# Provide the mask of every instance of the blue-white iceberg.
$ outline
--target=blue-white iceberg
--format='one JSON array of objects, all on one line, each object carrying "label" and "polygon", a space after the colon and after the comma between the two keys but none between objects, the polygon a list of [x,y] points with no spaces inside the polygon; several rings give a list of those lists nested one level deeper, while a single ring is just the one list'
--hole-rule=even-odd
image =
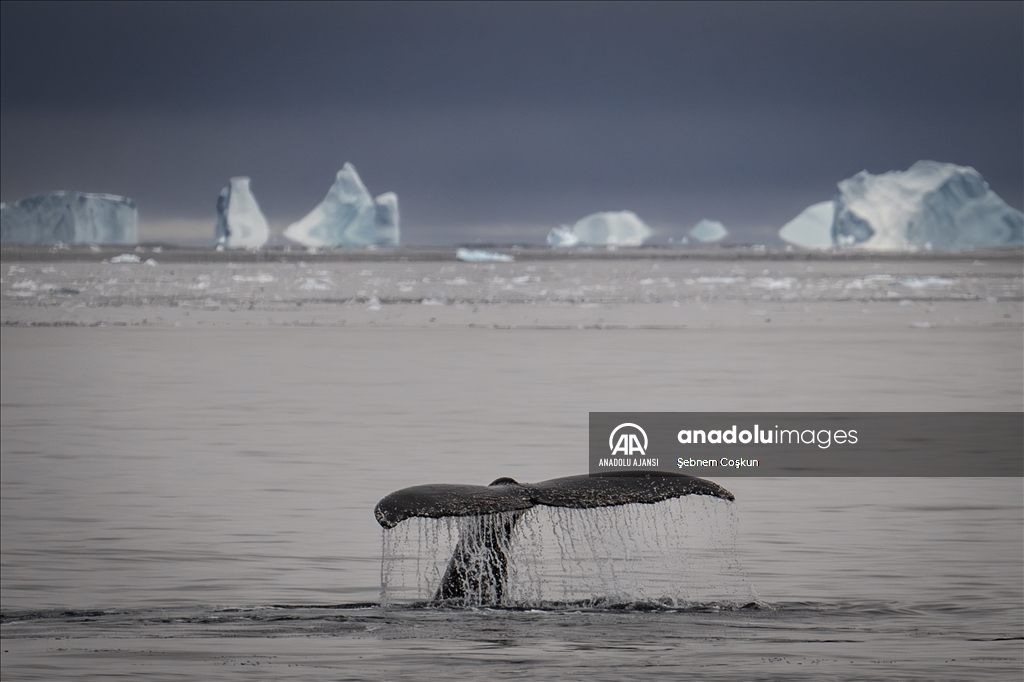
[{"label": "blue-white iceberg", "polygon": [[973,168],[931,161],[919,161],[906,171],[893,171],[877,175],[864,171],[838,183],[834,200],[812,205],[780,229],[780,237],[789,243],[807,248],[854,248],[883,251],[898,250],[927,250],[956,251],[1024,245],[1024,213],[1008,205],[992,191],[979,173]]},{"label": "blue-white iceberg", "polygon": [[719,241],[728,235],[728,231],[721,222],[706,219],[702,219],[689,231],[688,236],[698,241],[707,243]]},{"label": "blue-white iceberg", "polygon": [[566,248],[576,246],[580,244],[580,240],[573,232],[569,226],[564,225],[552,229],[547,236],[547,243],[553,247],[562,247]]},{"label": "blue-white iceberg", "polygon": [[399,216],[397,195],[389,192],[374,199],[363,184],[352,164],[347,162],[337,174],[336,179],[324,200],[302,219],[288,226],[283,235],[291,240],[308,247],[325,247],[396,246],[399,242]]},{"label": "blue-white iceberg", "polygon": [[653,234],[652,230],[638,218],[636,214],[630,211],[620,211],[618,212],[603,212],[592,214],[577,221],[573,227],[564,226],[552,229],[547,238],[549,245],[556,247],[568,247],[580,245],[619,246],[639,246]]},{"label": "blue-white iceberg", "polygon": [[813,249],[828,249],[834,246],[832,235],[832,227],[835,211],[835,203],[831,201],[825,201],[813,205],[805,209],[795,218],[784,225],[779,232],[779,237],[788,243],[802,248]]},{"label": "blue-white iceberg", "polygon": [[26,198],[15,202],[0,204],[0,241],[7,243],[42,244],[84,244],[135,244],[138,240],[138,214],[135,201],[121,196],[70,191],[54,191]]},{"label": "blue-white iceberg", "polygon": [[834,241],[838,247],[858,247],[875,250],[930,249],[955,251],[1024,244],[1024,214],[1008,205],[992,191],[979,173],[973,168],[931,161],[918,161],[905,172],[893,171],[876,176],[864,171],[839,183],[835,200],[835,215],[832,232]]},{"label": "blue-white iceberg", "polygon": [[269,226],[250,188],[250,179],[246,177],[236,177],[230,179],[230,184],[221,191],[217,203],[218,220],[215,234],[218,245],[228,248],[258,248],[264,245],[269,237]]}]

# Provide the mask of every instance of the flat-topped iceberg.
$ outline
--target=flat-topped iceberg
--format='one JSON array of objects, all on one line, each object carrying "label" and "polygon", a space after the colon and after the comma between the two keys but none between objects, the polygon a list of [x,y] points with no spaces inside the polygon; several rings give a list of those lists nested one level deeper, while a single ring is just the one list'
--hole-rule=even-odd
[{"label": "flat-topped iceberg", "polygon": [[639,246],[653,234],[652,230],[638,218],[636,214],[630,211],[594,213],[581,219],[571,228],[564,226],[552,229],[547,238],[548,244],[555,247],[568,247],[580,245],[623,246]]},{"label": "flat-topped iceberg", "polygon": [[323,247],[394,246],[399,244],[399,216],[397,195],[391,192],[372,198],[351,163],[347,163],[337,174],[336,179],[324,200],[302,219],[288,226],[283,234],[287,238],[308,247]]},{"label": "flat-topped iceberg", "polygon": [[813,205],[805,209],[795,218],[784,225],[779,232],[780,238],[790,244],[809,249],[828,249],[834,246],[832,235],[832,227],[835,211],[835,203],[831,201],[825,201]]},{"label": "flat-topped iceberg", "polygon": [[218,218],[215,236],[218,245],[228,248],[258,248],[264,245],[269,237],[269,226],[250,188],[250,177],[235,177],[230,179],[229,185],[222,190],[218,198],[217,205]]},{"label": "flat-topped iceberg", "polygon": [[138,240],[138,212],[134,201],[121,196],[70,191],[55,191],[29,197],[15,202],[0,204],[0,241],[7,243],[42,244],[84,244],[135,244]]},{"label": "flat-topped iceberg", "polygon": [[721,222],[706,219],[702,219],[689,231],[688,236],[693,238],[698,241],[707,243],[719,241],[728,235],[728,231]]}]

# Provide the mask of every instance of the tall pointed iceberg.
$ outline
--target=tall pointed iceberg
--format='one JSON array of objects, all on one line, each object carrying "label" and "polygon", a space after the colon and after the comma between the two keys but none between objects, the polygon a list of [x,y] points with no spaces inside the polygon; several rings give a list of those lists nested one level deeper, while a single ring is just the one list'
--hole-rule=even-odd
[{"label": "tall pointed iceberg", "polygon": [[29,197],[15,202],[0,204],[0,241],[7,243],[50,244],[61,242],[67,244],[135,244],[138,240],[138,212],[134,201],[121,196],[70,191],[55,191]]},{"label": "tall pointed iceberg", "polygon": [[250,177],[235,177],[230,179],[229,185],[222,190],[218,198],[217,205],[218,219],[215,236],[218,244],[228,248],[258,248],[264,245],[269,237],[269,227],[266,219],[262,213],[250,188]]},{"label": "tall pointed iceberg", "polygon": [[323,201],[302,219],[288,226],[283,234],[287,238],[308,247],[345,247],[378,245],[383,246],[395,246],[400,242],[398,196],[392,192],[383,194],[373,199],[359,177],[355,167],[350,163],[345,163]]}]

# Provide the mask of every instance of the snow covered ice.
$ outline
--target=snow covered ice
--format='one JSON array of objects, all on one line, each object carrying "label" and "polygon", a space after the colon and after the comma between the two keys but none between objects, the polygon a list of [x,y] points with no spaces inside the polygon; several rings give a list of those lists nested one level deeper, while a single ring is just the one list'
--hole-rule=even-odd
[{"label": "snow covered ice", "polygon": [[324,200],[302,219],[288,226],[283,235],[291,240],[308,247],[396,246],[399,242],[399,216],[397,195],[390,192],[373,199],[359,177],[355,167],[349,162],[337,173],[336,179]]},{"label": "snow covered ice", "polygon": [[727,230],[721,222],[706,219],[702,219],[689,231],[688,235],[698,241],[707,243],[719,241],[729,234]]},{"label": "snow covered ice", "polygon": [[7,243],[44,244],[64,243],[69,244],[135,244],[138,240],[138,212],[134,201],[121,196],[70,191],[55,191],[29,197],[12,203],[0,204],[0,241]]},{"label": "snow covered ice", "polygon": [[215,233],[217,244],[230,248],[258,248],[265,244],[269,237],[269,226],[250,188],[250,179],[246,177],[235,177],[230,179],[230,184],[221,191],[217,203],[218,220]]},{"label": "snow covered ice", "polygon": [[547,237],[548,244],[555,247],[568,247],[581,245],[624,246],[640,246],[652,234],[652,230],[640,220],[636,214],[630,211],[594,213],[579,220],[571,229],[566,226],[554,228]]},{"label": "snow covered ice", "polygon": [[784,225],[779,232],[779,237],[788,243],[799,247],[811,249],[827,249],[833,247],[832,228],[835,211],[835,203],[831,201],[825,201],[813,205],[805,209],[795,218]]},{"label": "snow covered ice", "polygon": [[1008,205],[992,191],[979,173],[972,168],[931,161],[918,161],[906,172],[894,171],[875,176],[864,171],[839,183],[835,200],[835,215],[832,231],[833,240],[838,247],[858,247],[871,250],[931,249],[954,251],[1007,246],[1024,244],[1024,214]]}]

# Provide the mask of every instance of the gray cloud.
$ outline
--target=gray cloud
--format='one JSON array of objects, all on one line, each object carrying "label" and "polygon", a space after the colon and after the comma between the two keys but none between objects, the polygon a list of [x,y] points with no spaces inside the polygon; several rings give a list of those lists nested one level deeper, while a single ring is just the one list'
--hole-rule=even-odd
[{"label": "gray cloud", "polygon": [[5,201],[44,189],[70,188],[121,193],[137,198],[144,216],[212,216],[215,196],[230,175],[248,174],[264,209],[278,223],[298,218],[321,199],[341,163],[351,160],[373,192],[397,191],[401,197],[405,239],[415,242],[542,239],[545,228],[596,210],[630,208],[658,228],[687,227],[703,216],[717,218],[755,241],[763,241],[806,204],[830,196],[836,182],[864,168],[878,173],[928,158],[975,166],[1009,203],[1021,206],[1023,189],[1024,45],[1021,4],[776,4],[322,5],[4,4],[2,11],[0,190]]}]

